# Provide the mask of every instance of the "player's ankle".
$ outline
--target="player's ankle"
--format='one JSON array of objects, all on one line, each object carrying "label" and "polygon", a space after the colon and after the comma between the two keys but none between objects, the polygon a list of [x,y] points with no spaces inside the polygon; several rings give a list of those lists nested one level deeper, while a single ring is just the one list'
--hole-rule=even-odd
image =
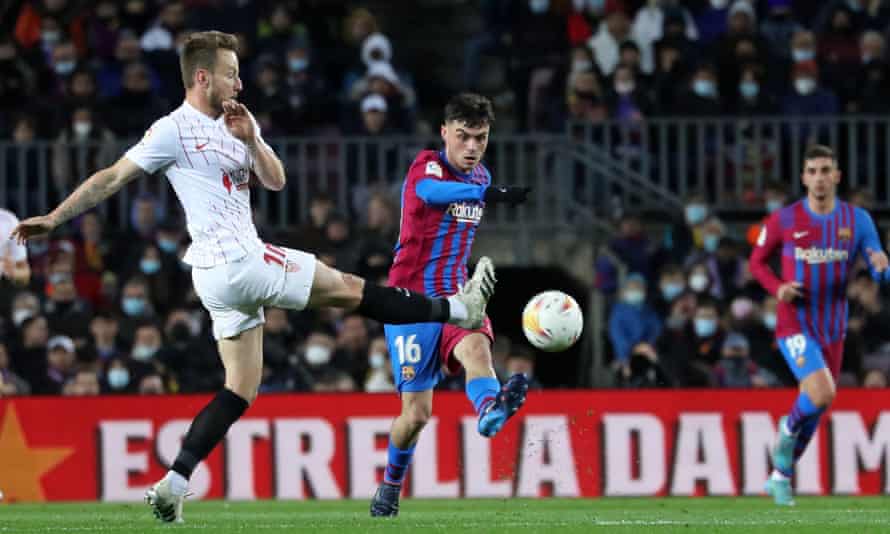
[{"label": "player's ankle", "polygon": [[183,496],[187,493],[189,481],[182,475],[175,471],[171,470],[166,474],[165,479],[169,481],[171,492],[176,496]]}]

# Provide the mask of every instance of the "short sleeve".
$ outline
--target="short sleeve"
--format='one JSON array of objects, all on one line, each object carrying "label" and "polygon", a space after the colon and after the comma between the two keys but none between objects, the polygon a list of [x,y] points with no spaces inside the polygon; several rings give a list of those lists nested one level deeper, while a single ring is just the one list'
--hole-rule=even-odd
[{"label": "short sleeve", "polygon": [[158,120],[147,130],[141,141],[132,147],[126,152],[125,157],[133,162],[147,173],[152,174],[173,164],[176,160],[180,150],[181,142],[178,128],[173,119],[168,116]]}]

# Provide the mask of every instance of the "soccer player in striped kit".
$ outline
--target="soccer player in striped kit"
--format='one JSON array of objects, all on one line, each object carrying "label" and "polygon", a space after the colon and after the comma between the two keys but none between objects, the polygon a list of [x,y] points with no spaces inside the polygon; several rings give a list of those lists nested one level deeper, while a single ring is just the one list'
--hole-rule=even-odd
[{"label": "soccer player in striped kit", "polygon": [[281,190],[287,182],[282,163],[262,137],[253,115],[235,99],[241,90],[236,36],[210,30],[189,35],[179,58],[186,95],[182,106],[155,122],[142,139],[112,166],[94,173],[48,215],[23,220],[11,233],[19,242],[50,231],[105,199],[142,174],[166,175],[184,209],[191,243],[183,260],[190,265],[196,292],[210,315],[225,373],[225,386],[195,418],[183,440],[181,450],[166,476],[147,491],[146,499],[156,517],[166,522],[182,522],[182,505],[192,472],[225,436],[230,426],[241,417],[256,397],[262,374],[264,305],[296,310],[324,307],[337,307],[352,310],[383,323],[445,322],[468,328],[482,327],[486,305],[494,286],[494,270],[488,258],[481,258],[475,274],[460,293],[434,298],[405,288],[375,286],[358,277],[327,267],[311,254],[262,242],[253,223],[249,190],[252,180],[270,190]]},{"label": "soccer player in striped kit", "polygon": [[[402,188],[400,232],[394,262],[389,274],[389,284],[438,297],[453,295],[468,278],[467,263],[475,233],[487,204],[502,202],[515,205],[525,201],[530,189],[525,187],[496,187],[491,185],[491,175],[482,162],[494,117],[491,102],[480,95],[464,93],[453,97],[445,107],[441,136],[446,147],[442,151],[424,150],[416,157],[409,170]],[[447,374],[453,374],[463,367],[466,372],[466,394],[479,415],[478,430],[481,435],[492,438],[524,402],[528,386],[526,375],[515,374],[501,387],[493,369],[491,349],[494,334],[488,317],[480,329],[466,329],[436,322],[427,322],[409,325],[384,325],[393,372],[402,401],[402,411],[393,423],[388,450],[388,461],[383,480],[371,503],[371,516],[398,516],[401,486],[421,431],[432,414],[433,387]]]},{"label": "soccer player in striped kit", "polygon": [[[835,398],[836,380],[841,368],[843,346],[847,325],[848,304],[846,296],[847,280],[859,254],[865,258],[873,279],[880,281],[888,276],[888,259],[882,248],[873,221],[866,211],[837,199],[836,190],[841,176],[833,150],[827,146],[813,145],[806,150],[801,178],[807,190],[806,197],[773,213],[762,227],[750,259],[750,270],[764,288],[778,299],[776,335],[777,342],[790,368],[800,383],[800,392],[789,414],[780,419],[778,440],[772,455],[774,470],[766,484],[766,490],[779,505],[793,505],[791,482],[794,465],[803,453],[816,430],[821,416]],[[771,254],[777,250],[781,253],[781,278],[777,277],[767,263]]]}]

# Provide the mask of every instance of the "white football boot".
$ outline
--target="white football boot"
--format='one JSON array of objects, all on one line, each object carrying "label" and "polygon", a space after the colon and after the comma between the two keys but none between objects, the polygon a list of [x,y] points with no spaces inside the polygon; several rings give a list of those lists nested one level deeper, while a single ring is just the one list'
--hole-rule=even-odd
[{"label": "white football boot", "polygon": [[146,491],[145,498],[145,502],[151,506],[154,516],[162,521],[170,523],[183,523],[182,511],[185,495],[177,496],[172,492],[171,483],[168,477],[165,477]]}]

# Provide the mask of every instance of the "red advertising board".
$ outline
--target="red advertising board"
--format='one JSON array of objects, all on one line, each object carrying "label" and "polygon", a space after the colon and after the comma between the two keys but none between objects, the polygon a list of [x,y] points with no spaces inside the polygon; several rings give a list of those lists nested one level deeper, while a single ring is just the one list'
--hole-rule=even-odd
[{"label": "red advertising board", "polygon": [[[481,437],[475,432],[476,418],[462,393],[436,394],[433,419],[422,435],[408,479],[408,494],[418,497],[454,497],[672,495],[758,495],[769,471],[768,451],[775,437],[776,422],[794,400],[794,391],[701,391],[554,391],[531,393],[523,411],[492,441]],[[8,501],[73,500],[140,501],[146,487],[161,476],[174,457],[192,416],[210,399],[204,396],[0,399],[0,488]],[[261,499],[368,498],[373,493],[386,461],[386,434],[400,403],[392,394],[262,395],[191,479],[195,498]],[[879,390],[842,390],[798,468],[797,491],[806,494],[881,494],[890,491],[890,396]]]}]

